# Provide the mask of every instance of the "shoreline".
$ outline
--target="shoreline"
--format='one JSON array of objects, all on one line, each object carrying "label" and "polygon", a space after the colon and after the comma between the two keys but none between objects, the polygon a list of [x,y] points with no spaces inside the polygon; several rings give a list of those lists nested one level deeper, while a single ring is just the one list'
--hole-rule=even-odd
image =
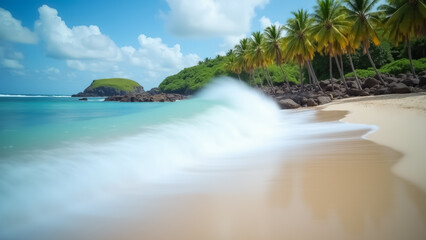
[{"label": "shoreline", "polygon": [[[10,232],[9,238],[22,239],[164,239],[213,239],[313,239],[420,239],[426,238],[426,192],[411,181],[394,173],[392,168],[402,162],[403,152],[363,137],[375,128],[365,121],[360,124],[344,123],[349,117],[357,115],[352,105],[343,104],[371,103],[375,109],[383,99],[369,98],[348,99],[317,108],[282,111],[282,119],[278,127],[284,134],[264,142],[253,149],[219,157],[213,161],[204,161],[181,170],[171,177],[133,187],[131,179],[123,188],[115,189],[114,197],[103,196],[92,204],[79,206],[74,210],[29,225],[25,228]],[[378,98],[392,97],[396,100],[411,98],[407,95],[399,96],[391,95]],[[384,112],[376,112],[381,116],[386,116]],[[333,106],[341,109],[328,109]],[[410,107],[413,112],[420,111]],[[412,115],[398,114],[407,117]]]},{"label": "shoreline", "polygon": [[395,95],[372,96],[339,100],[318,108],[324,111],[334,111],[342,110],[350,112],[340,121],[351,123],[376,125],[378,128],[376,131],[366,134],[365,138],[379,144],[387,146],[400,152],[403,154],[401,158],[392,168],[393,172],[416,185],[426,192],[426,176],[423,171],[426,170],[426,162],[424,159],[426,155],[426,149],[423,143],[426,132],[426,93],[417,93],[413,94]]}]

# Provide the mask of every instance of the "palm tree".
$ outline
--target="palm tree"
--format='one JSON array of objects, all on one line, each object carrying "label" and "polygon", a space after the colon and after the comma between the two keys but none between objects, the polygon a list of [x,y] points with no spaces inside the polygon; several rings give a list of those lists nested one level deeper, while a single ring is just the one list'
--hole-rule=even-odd
[{"label": "palm tree", "polygon": [[249,74],[253,81],[255,85],[256,84],[256,80],[254,76],[254,66],[248,63],[247,59],[248,59],[249,38],[244,38],[239,41],[239,43],[234,48],[234,50],[236,58],[236,64],[242,69]]},{"label": "palm tree", "polygon": [[289,58],[298,63],[299,66],[300,82],[303,90],[302,67],[305,63],[309,74],[313,80],[318,86],[320,88],[314,72],[312,66],[312,60],[314,56],[315,52],[315,46],[311,40],[312,38],[310,32],[311,26],[312,28],[313,19],[309,17],[309,16],[306,10],[301,9],[296,12],[292,12],[294,18],[288,20],[286,25],[283,27],[287,31],[286,35],[283,39],[282,44],[285,46],[285,50]]},{"label": "palm tree", "polygon": [[226,61],[224,66],[226,70],[236,73],[238,75],[238,79],[241,80],[240,75],[242,71],[242,68],[238,63],[234,54],[232,52],[228,57]]},{"label": "palm tree", "polygon": [[350,42],[346,48],[346,53],[350,62],[351,68],[354,74],[356,81],[357,84],[359,89],[362,90],[362,87],[359,79],[356,72],[353,62],[352,58],[352,54],[354,54],[356,50],[356,49]]},{"label": "palm tree", "polygon": [[275,93],[272,82],[268,73],[266,69],[266,65],[267,67],[273,60],[266,55],[264,47],[264,36],[260,31],[252,33],[252,37],[250,38],[249,47],[247,53],[247,60],[248,64],[252,65],[258,68],[262,69],[268,84],[271,88],[272,91],[275,95]]},{"label": "palm tree", "polygon": [[385,85],[384,81],[377,69],[369,51],[370,43],[370,39],[376,46],[380,45],[380,40],[376,31],[376,27],[380,25],[380,16],[378,12],[373,12],[375,6],[379,0],[345,0],[346,6],[346,12],[349,19],[352,25],[349,36],[351,42],[353,46],[357,46],[361,45],[363,49],[363,53],[367,55],[370,62],[374,70],[378,76],[381,82]]},{"label": "palm tree", "polygon": [[388,4],[382,5],[378,8],[383,11],[385,15],[385,32],[390,40],[394,42],[397,46],[401,42],[405,42],[408,50],[409,59],[413,75],[417,78],[412,60],[410,39],[426,34],[426,5],[424,0],[388,0]]},{"label": "palm tree", "polygon": [[343,71],[339,62],[338,56],[343,54],[344,50],[348,44],[348,40],[345,35],[349,28],[349,23],[346,19],[340,0],[317,0],[317,4],[314,8],[314,12],[313,16],[315,23],[312,29],[315,39],[318,43],[318,51],[322,52],[323,51],[331,57],[335,58],[341,78],[347,88],[346,82]]},{"label": "palm tree", "polygon": [[282,49],[280,47],[281,36],[284,29],[283,26],[282,26],[270,25],[272,26],[268,26],[264,31],[265,41],[264,43],[266,56],[267,55],[271,58],[275,60],[275,64],[280,67],[282,73],[287,84],[287,87],[289,87],[289,82],[287,77],[282,67],[283,59],[282,53]]}]

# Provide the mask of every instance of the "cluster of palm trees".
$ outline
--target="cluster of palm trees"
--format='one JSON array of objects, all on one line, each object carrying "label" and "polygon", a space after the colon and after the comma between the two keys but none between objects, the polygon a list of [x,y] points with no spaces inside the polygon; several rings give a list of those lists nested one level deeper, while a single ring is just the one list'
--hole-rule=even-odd
[{"label": "cluster of palm trees", "polygon": [[354,74],[358,88],[361,89],[361,84],[356,74],[351,55],[360,47],[367,56],[372,66],[384,86],[385,84],[374,63],[369,51],[370,44],[379,45],[380,41],[378,31],[390,41],[396,45],[403,42],[407,45],[412,73],[416,77],[415,70],[412,63],[410,39],[426,35],[426,0],[387,0],[387,4],[382,5],[375,9],[379,0],[318,0],[312,15],[302,9],[292,13],[293,17],[283,26],[272,25],[266,28],[263,33],[255,32],[248,38],[241,39],[231,52],[225,67],[239,75],[244,71],[250,76],[250,82],[263,84],[262,80],[256,82],[256,78],[261,79],[259,73],[263,72],[267,83],[273,90],[273,83],[266,66],[273,64],[279,66],[288,85],[288,79],[282,67],[283,62],[298,64],[300,74],[299,79],[303,89],[303,76],[302,69],[306,67],[310,81],[318,88],[321,88],[312,65],[312,61],[316,52],[329,56],[330,72],[330,79],[334,78],[332,74],[333,59],[335,61],[341,80],[347,89],[347,86],[343,68],[343,55],[347,56]]}]

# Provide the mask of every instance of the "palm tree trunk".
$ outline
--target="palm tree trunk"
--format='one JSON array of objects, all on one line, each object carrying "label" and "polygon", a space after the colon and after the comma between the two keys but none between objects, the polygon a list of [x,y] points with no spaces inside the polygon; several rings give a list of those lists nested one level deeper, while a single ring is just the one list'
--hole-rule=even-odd
[{"label": "palm tree trunk", "polygon": [[[258,71],[258,76],[256,77],[258,77],[260,81],[260,85],[262,89],[263,87],[263,79],[261,77],[259,72]],[[254,71],[255,71],[255,70],[254,69]]]},{"label": "palm tree trunk", "polygon": [[[299,63],[299,69],[300,77],[299,81],[301,88],[300,90],[303,91],[304,89],[303,85],[302,70],[302,65],[303,64]],[[306,64],[307,66],[307,61]]]},{"label": "palm tree trunk", "polygon": [[311,76],[311,75],[308,76],[309,79],[309,83],[312,84],[313,84],[313,80]]},{"label": "palm tree trunk", "polygon": [[353,72],[358,86],[361,91],[362,89],[359,79],[358,79],[356,71],[353,64],[352,58],[350,53],[347,54],[347,55],[349,59],[351,67]]},{"label": "palm tree trunk", "polygon": [[329,64],[330,78],[330,82],[332,87],[332,91],[334,91],[333,75],[332,70],[332,57],[333,56],[329,55]]},{"label": "palm tree trunk", "polygon": [[262,67],[263,70],[266,77],[268,83],[270,87],[273,94],[275,95],[275,91],[273,87],[273,85],[268,72],[267,71],[265,67]]},{"label": "palm tree trunk", "polygon": [[378,76],[383,85],[387,85],[386,84],[378,71],[373,61],[368,48],[367,47],[366,51],[368,58],[370,62],[373,67],[373,68]]},{"label": "palm tree trunk", "polygon": [[313,81],[322,92],[322,89],[316,76],[315,72],[313,68],[312,63],[311,61],[308,61],[308,68],[310,68],[312,74],[313,80]]},{"label": "palm tree trunk", "polygon": [[272,84],[269,77],[267,73],[267,70],[263,67],[262,67],[264,75],[265,75],[265,80],[266,78],[268,84],[272,89]]},{"label": "palm tree trunk", "polygon": [[417,79],[417,76],[414,68],[412,59],[411,46],[410,40],[411,39],[407,38],[407,42],[408,52],[409,59],[411,68],[411,70],[415,78]]},{"label": "palm tree trunk", "polygon": [[240,74],[236,74],[238,75],[238,78],[241,82]]},{"label": "palm tree trunk", "polygon": [[253,86],[255,86],[259,88],[260,88],[260,85],[256,82],[256,78],[254,72],[254,71],[249,75],[251,75],[253,82]]},{"label": "palm tree trunk", "polygon": [[269,71],[265,66],[265,70],[270,82],[273,87],[274,85],[272,78],[269,73]]},{"label": "palm tree trunk", "polygon": [[334,58],[340,74],[341,80],[344,84],[345,88],[348,89],[348,87],[342,71],[341,66],[337,57],[336,55]]},{"label": "palm tree trunk", "polygon": [[279,66],[284,77],[285,82],[286,80],[287,86],[289,89],[289,81],[286,74],[285,73],[282,67],[282,65],[279,65]]}]

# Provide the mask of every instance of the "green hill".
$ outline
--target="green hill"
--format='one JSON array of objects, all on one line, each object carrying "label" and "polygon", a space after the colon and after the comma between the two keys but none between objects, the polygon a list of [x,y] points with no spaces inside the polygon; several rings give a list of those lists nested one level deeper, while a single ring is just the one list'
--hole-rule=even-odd
[{"label": "green hill", "polygon": [[140,93],[144,92],[143,87],[138,83],[134,81],[129,79],[119,78],[111,78],[107,79],[102,79],[94,80],[89,87],[87,87],[84,91],[71,96],[76,97],[90,97],[107,96],[124,95],[130,93]]},{"label": "green hill", "polygon": [[107,79],[102,79],[94,80],[92,83],[88,88],[95,89],[95,88],[104,87],[108,87],[128,92],[132,92],[136,88],[141,86],[140,84],[134,81],[129,79],[119,78],[109,78]]},{"label": "green hill", "polygon": [[224,67],[227,58],[219,56],[214,59],[207,59],[202,62],[200,61],[198,65],[184,69],[177,74],[167,77],[159,86],[160,91],[170,93],[190,94],[196,91],[207,83],[212,79],[217,76],[228,76],[233,75],[225,70]]}]

